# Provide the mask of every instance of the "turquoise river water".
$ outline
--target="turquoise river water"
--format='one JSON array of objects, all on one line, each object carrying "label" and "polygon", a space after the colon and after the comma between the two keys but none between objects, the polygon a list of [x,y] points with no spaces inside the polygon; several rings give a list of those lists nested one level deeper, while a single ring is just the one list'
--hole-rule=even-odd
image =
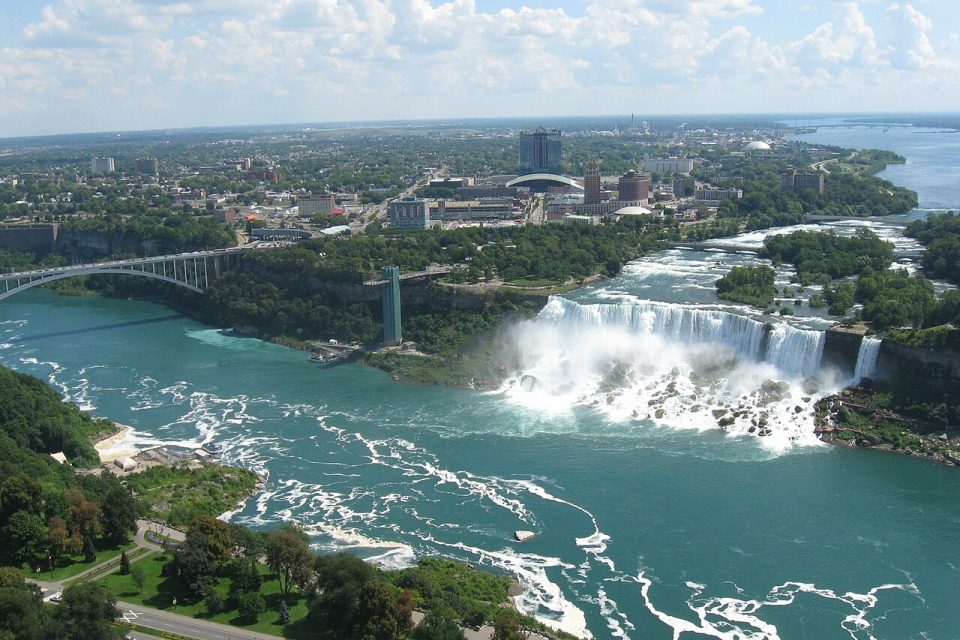
[{"label": "turquoise river water", "polygon": [[[487,393],[397,383],[379,371],[353,365],[319,369],[298,352],[201,325],[153,304],[132,301],[61,297],[35,289],[0,303],[0,363],[44,378],[84,408],[135,429],[125,446],[223,444],[225,460],[269,475],[264,490],[226,518],[263,529],[291,519],[303,524],[320,551],[349,550],[388,566],[403,566],[424,552],[450,555],[516,575],[525,591],[517,606],[571,632],[601,638],[954,638],[960,635],[960,476],[955,470],[901,456],[823,446],[812,435],[811,403],[848,380],[852,372],[829,370],[818,362],[823,339],[814,316],[767,331],[744,310],[719,306],[709,291],[718,272],[756,256],[705,252],[665,252],[630,265],[619,278],[551,302],[539,317],[508,332],[521,364],[501,390]],[[870,139],[857,144],[833,131],[817,141],[891,148],[912,157],[909,138],[890,143],[881,130],[854,132]],[[713,411],[744,407],[727,432],[717,429]],[[921,205],[947,206],[957,192],[937,193],[921,188]],[[933,153],[927,170],[957,171],[955,146],[952,165]],[[902,220],[870,222],[888,237],[897,237]],[[769,437],[749,433],[759,416],[769,425]],[[519,528],[538,535],[523,545],[510,540]],[[771,398],[768,380],[785,382]],[[918,188],[907,172],[896,181]]]}]

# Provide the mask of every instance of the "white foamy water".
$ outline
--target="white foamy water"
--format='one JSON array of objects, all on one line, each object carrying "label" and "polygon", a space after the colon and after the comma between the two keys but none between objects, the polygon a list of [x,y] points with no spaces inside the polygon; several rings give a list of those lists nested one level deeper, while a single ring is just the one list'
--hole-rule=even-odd
[{"label": "white foamy water", "polygon": [[794,444],[819,444],[813,432],[813,407],[818,398],[840,388],[837,372],[819,370],[825,334],[777,323],[772,329],[757,320],[726,312],[652,303],[583,305],[555,296],[536,319],[519,326],[516,338],[517,374],[506,381],[502,391],[510,401],[549,415],[565,413],[580,405],[602,412],[615,422],[646,420],[679,429],[709,429],[721,426],[732,435],[760,434],[766,447],[782,450]]},{"label": "white foamy water", "polygon": [[[841,593],[806,582],[788,582],[775,586],[764,596],[755,598],[704,596],[707,586],[688,581],[685,585],[692,591],[686,605],[695,614],[696,622],[661,611],[654,602],[651,593],[656,584],[642,571],[633,578],[640,586],[641,595],[648,611],[673,630],[673,639],[679,640],[685,633],[725,640],[786,640],[787,636],[782,636],[775,624],[763,619],[764,609],[791,606],[802,593],[843,603],[851,609],[840,623],[838,631],[847,633],[852,640],[877,640],[872,631],[871,614],[881,619],[885,613],[875,611],[881,591],[899,591],[909,594],[922,604],[923,600],[914,582],[878,585],[865,593],[847,592]],[[733,585],[741,596],[743,590]]]},{"label": "white foamy water", "polygon": [[859,347],[858,356],[855,367],[854,379],[858,382],[864,378],[871,378],[874,376],[882,340],[872,336],[864,336]]}]

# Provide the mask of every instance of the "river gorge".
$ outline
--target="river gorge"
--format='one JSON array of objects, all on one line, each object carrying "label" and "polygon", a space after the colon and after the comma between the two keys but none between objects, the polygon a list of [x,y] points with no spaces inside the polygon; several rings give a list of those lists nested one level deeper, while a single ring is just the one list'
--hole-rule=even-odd
[{"label": "river gorge", "polygon": [[[500,389],[485,392],[397,383],[380,371],[352,364],[319,369],[297,351],[207,327],[148,302],[57,296],[48,291],[31,290],[0,304],[0,363],[45,379],[82,408],[132,427],[126,446],[221,444],[225,462],[253,469],[268,477],[264,490],[227,518],[263,529],[291,519],[302,524],[321,551],[348,550],[389,567],[406,565],[423,553],[448,555],[514,575],[523,587],[518,607],[572,633],[600,638],[948,638],[956,636],[955,603],[960,595],[960,476],[952,469],[908,457],[826,446],[813,433],[813,404],[874,369],[884,349],[873,339],[858,344],[856,356],[831,357],[825,314],[804,304],[786,321],[716,300],[713,282],[733,266],[763,262],[751,250],[777,229],[723,240],[724,248],[671,249],[633,262],[619,276],[550,300],[538,316],[503,332],[514,366]],[[942,189],[924,181],[931,170],[958,174],[960,133],[832,129],[805,138],[842,145],[889,148],[908,157],[908,166],[888,168],[889,178],[919,191],[924,210],[960,204],[955,182]],[[911,244],[901,229],[922,210],[901,218],[823,223],[845,234],[864,224],[903,247]],[[521,545],[510,538],[520,528],[538,534]],[[790,271],[779,269],[778,287],[789,284]]]}]

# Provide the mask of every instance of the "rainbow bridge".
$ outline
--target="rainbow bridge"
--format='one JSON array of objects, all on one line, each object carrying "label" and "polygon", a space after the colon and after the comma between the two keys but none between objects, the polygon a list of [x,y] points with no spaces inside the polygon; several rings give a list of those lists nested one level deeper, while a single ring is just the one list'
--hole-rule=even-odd
[{"label": "rainbow bridge", "polygon": [[50,282],[71,277],[99,274],[118,274],[139,276],[168,282],[202,294],[210,283],[235,264],[236,256],[248,249],[237,247],[161,256],[57,267],[12,273],[0,274],[0,301],[27,289]]}]

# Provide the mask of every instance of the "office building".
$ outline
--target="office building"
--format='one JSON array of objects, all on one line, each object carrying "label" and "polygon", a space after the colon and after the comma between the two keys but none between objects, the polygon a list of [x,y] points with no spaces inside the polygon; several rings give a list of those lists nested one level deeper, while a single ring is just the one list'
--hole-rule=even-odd
[{"label": "office building", "polygon": [[677,175],[673,181],[673,192],[675,197],[678,198],[690,196],[694,194],[695,186],[696,186],[695,181],[692,177],[684,175]]},{"label": "office building", "polygon": [[598,160],[592,158],[588,163],[584,178],[584,204],[590,205],[600,203],[602,199],[601,192],[602,190],[601,179]]},{"label": "office building", "polygon": [[799,172],[795,169],[791,169],[781,174],[780,185],[781,190],[800,192],[809,189],[813,190],[819,194],[823,194],[825,186],[824,181],[824,176],[821,172],[809,173],[803,173]]},{"label": "office building", "polygon": [[157,175],[159,172],[159,164],[157,159],[153,158],[136,159],[136,169],[138,173],[150,175]]},{"label": "office building", "polygon": [[114,158],[110,157],[106,157],[102,158],[93,158],[91,161],[91,173],[113,173],[115,170]]},{"label": "office building", "polygon": [[519,133],[520,155],[520,175],[526,175],[540,173],[561,174],[561,143],[560,139],[561,133],[560,129],[546,130],[541,127],[533,132],[523,132]]},{"label": "office building", "polygon": [[650,182],[649,177],[641,174],[631,169],[620,177],[618,183],[618,200],[625,201],[646,201],[649,197],[649,190]]},{"label": "office building", "polygon": [[427,229],[430,225],[430,204],[428,200],[408,197],[401,200],[395,200],[389,204],[389,221],[392,226],[403,229]]},{"label": "office building", "polygon": [[645,159],[642,168],[644,172],[651,173],[671,174],[678,173],[688,173],[694,169],[694,159],[667,158],[659,159]]},{"label": "office building", "polygon": [[335,196],[332,194],[322,194],[320,195],[315,195],[299,197],[297,201],[298,209],[298,215],[301,217],[312,217],[316,215],[321,215],[330,216],[334,214],[335,202]]}]

